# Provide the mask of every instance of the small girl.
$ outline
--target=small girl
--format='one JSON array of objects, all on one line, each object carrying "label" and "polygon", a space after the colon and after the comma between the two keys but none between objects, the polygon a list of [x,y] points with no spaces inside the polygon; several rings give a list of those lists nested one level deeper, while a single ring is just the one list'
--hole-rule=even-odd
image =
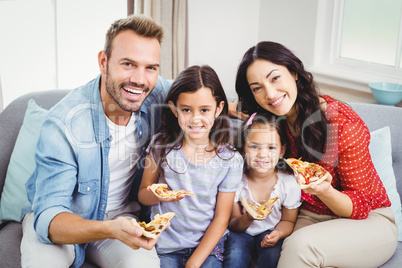
[{"label": "small girl", "polygon": [[[297,217],[298,208],[301,204],[301,191],[294,176],[278,169],[278,159],[284,155],[287,146],[283,139],[282,122],[270,116],[254,113],[249,119],[242,124],[237,141],[240,145],[238,149],[245,158],[245,171],[241,182],[236,194],[229,227],[231,231],[226,242],[224,262],[224,267],[249,267],[254,251],[258,254],[257,267],[276,267],[279,259],[283,240],[291,234]],[[242,207],[240,201],[243,197],[259,206],[269,199],[279,196],[279,200],[275,202],[271,213],[265,219],[256,221]]]},{"label": "small girl", "polygon": [[[162,112],[162,126],[159,134],[155,135],[148,149],[143,176],[139,192],[139,200],[142,204],[151,206],[151,217],[158,213],[175,212],[175,216],[171,219],[169,227],[161,233],[156,248],[161,261],[161,267],[222,267],[223,254],[230,214],[234,200],[236,190],[240,182],[243,166],[243,160],[240,154],[232,147],[228,145],[229,139],[228,108],[225,94],[218,77],[214,70],[208,66],[192,66],[181,72],[172,85],[165,102],[166,107]],[[154,195],[149,186],[155,183],[167,183],[172,190],[188,190],[194,192],[195,196],[187,196],[181,195],[167,199],[161,199]]]}]

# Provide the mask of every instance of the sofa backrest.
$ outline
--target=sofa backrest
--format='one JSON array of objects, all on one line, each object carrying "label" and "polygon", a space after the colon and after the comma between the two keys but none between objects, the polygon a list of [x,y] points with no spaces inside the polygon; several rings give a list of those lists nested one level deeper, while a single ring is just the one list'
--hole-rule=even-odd
[{"label": "sofa backrest", "polygon": [[[12,151],[26,111],[27,103],[29,99],[34,99],[38,105],[46,109],[50,108],[67,94],[70,90],[49,90],[29,93],[18,98],[8,105],[0,114],[0,198],[3,188],[7,169]],[[390,106],[377,105],[360,103],[350,103],[351,107],[357,112],[367,125],[370,132],[389,125],[391,132],[393,166],[396,178],[397,189],[400,196],[402,196],[402,134],[402,108]],[[236,128],[240,121],[234,120],[234,127]]]},{"label": "sofa backrest", "polygon": [[9,104],[0,114],[0,186],[0,198],[2,192],[5,180],[7,169],[13,148],[24,118],[28,100],[33,99],[40,106],[46,109],[50,108],[67,94],[70,90],[51,90],[47,91],[42,91],[29,93],[18,98]]},{"label": "sofa backrest", "polygon": [[391,134],[392,154],[393,167],[396,179],[397,190],[400,196],[402,196],[402,126],[402,108],[393,106],[375,105],[371,104],[357,103],[350,103],[351,106],[356,112],[363,120],[366,124],[371,132],[386,126],[390,127]]}]

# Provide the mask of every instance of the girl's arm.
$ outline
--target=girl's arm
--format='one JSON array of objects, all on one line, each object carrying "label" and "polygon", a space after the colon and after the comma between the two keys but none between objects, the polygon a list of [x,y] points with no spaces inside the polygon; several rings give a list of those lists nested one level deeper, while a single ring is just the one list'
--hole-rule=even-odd
[{"label": "girl's arm", "polygon": [[200,267],[206,259],[210,254],[217,244],[222,237],[228,225],[231,210],[233,205],[235,194],[234,192],[219,192],[217,196],[217,200],[214,217],[210,225],[204,235],[200,243],[192,255],[186,263],[186,267]]},{"label": "girl's arm", "polygon": [[157,204],[160,201],[153,193],[148,187],[153,184],[158,182],[159,172],[159,168],[154,159],[150,154],[147,154],[145,161],[145,167],[143,173],[142,180],[139,188],[138,197],[139,202],[140,202],[144,205],[148,206]]},{"label": "girl's arm", "polygon": [[253,222],[254,220],[249,213],[245,212],[243,215],[241,212],[241,206],[239,202],[237,202],[233,205],[232,210],[232,212],[230,221],[229,226],[230,229],[236,232],[245,232]]},{"label": "girl's arm", "polygon": [[158,182],[159,175],[160,173],[159,168],[153,157],[148,153],[145,160],[145,166],[139,190],[138,196],[138,200],[144,205],[151,206],[156,204],[162,201],[165,202],[174,202],[179,201],[187,196],[181,193],[180,195],[162,199],[158,198],[152,191],[150,188],[151,185]]},{"label": "girl's arm", "polygon": [[273,247],[280,239],[284,239],[292,233],[296,221],[299,208],[292,209],[288,209],[284,207],[282,207],[282,212],[281,221],[277,224],[275,228],[270,234],[265,236],[261,243],[261,247]]}]

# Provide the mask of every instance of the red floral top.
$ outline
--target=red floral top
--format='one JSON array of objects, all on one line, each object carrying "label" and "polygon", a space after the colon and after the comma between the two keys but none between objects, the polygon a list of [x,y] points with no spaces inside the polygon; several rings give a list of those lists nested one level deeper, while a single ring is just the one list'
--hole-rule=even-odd
[{"label": "red floral top", "polygon": [[[328,103],[326,114],[328,122],[328,133],[327,142],[324,155],[317,163],[324,167],[332,176],[332,186],[350,197],[353,203],[353,212],[350,219],[363,219],[367,218],[370,211],[382,207],[389,207],[391,204],[385,189],[375,169],[370,156],[368,147],[370,142],[370,133],[367,127],[361,118],[348,106],[328,96],[324,95],[323,97]],[[302,190],[302,198],[304,201],[301,208],[320,214],[335,215],[318,197],[306,193]],[[288,133],[291,148],[290,157],[298,158],[297,151],[293,137],[288,129]]]}]

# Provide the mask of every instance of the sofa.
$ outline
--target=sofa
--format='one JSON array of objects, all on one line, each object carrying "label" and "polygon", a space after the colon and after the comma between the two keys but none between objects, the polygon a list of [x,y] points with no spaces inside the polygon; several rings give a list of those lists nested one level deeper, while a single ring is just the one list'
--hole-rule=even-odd
[{"label": "sofa", "polygon": [[[8,105],[0,115],[0,198],[4,187],[7,170],[16,140],[23,121],[28,100],[34,99],[37,104],[45,109],[49,109],[64,96],[68,93],[68,90],[50,90],[30,93],[20,97]],[[378,105],[374,104],[350,103],[351,107],[357,112],[366,123],[371,131],[379,129],[385,126],[390,126],[392,146],[392,157],[393,167],[396,179],[396,185],[398,197],[402,194],[402,134],[402,126],[401,122],[402,114],[402,108]],[[5,267],[9,268],[20,267],[20,243],[22,236],[21,223],[14,221],[8,221],[2,223],[0,227],[0,267]],[[398,242],[397,250],[389,261],[380,267],[402,267],[402,242]],[[82,267],[97,267],[87,262],[86,261]]]}]

